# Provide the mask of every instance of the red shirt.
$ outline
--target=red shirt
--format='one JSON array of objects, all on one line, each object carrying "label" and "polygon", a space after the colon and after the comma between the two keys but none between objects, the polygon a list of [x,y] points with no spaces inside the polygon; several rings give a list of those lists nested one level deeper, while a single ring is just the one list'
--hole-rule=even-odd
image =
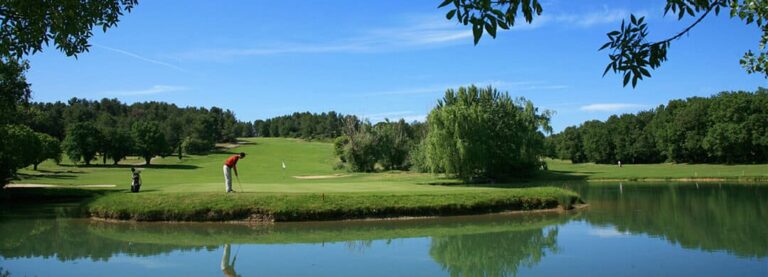
[{"label": "red shirt", "polygon": [[239,155],[233,155],[226,160],[224,164],[231,168],[236,168],[236,165],[240,157]]}]

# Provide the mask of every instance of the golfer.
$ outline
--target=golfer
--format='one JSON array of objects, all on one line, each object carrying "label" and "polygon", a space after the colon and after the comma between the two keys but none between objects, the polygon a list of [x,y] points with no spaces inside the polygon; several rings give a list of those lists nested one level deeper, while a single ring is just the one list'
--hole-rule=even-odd
[{"label": "golfer", "polygon": [[237,155],[233,155],[226,160],[223,167],[224,176],[225,178],[226,192],[234,192],[232,189],[232,185],[231,170],[234,169],[235,176],[239,176],[237,169],[237,163],[241,158],[245,158],[246,154],[242,152]]}]

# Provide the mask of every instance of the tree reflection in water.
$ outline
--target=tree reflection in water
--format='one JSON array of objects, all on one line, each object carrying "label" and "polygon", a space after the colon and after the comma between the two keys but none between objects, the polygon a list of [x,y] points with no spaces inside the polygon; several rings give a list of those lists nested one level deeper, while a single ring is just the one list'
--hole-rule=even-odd
[{"label": "tree reflection in water", "polygon": [[532,267],[540,262],[547,252],[558,253],[557,241],[558,227],[547,227],[542,229],[535,229],[519,231],[451,236],[447,237],[435,237],[432,241],[430,251],[431,257],[453,276],[506,276],[515,275],[521,266]]}]

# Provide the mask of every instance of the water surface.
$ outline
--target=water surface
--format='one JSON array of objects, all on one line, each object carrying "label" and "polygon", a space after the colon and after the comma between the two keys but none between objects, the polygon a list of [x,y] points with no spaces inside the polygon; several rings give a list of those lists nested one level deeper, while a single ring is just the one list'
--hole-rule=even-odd
[{"label": "water surface", "polygon": [[312,275],[317,276],[359,275],[372,276],[429,276],[452,275],[481,276],[555,276],[559,275],[622,276],[670,275],[675,276],[768,276],[768,186],[733,184],[607,184],[563,185],[579,192],[589,204],[589,208],[572,212],[459,217],[408,220],[295,223],[276,224],[271,226],[249,226],[229,224],[110,223],[68,218],[70,207],[60,205],[25,209],[4,209],[0,221],[0,276],[7,272],[12,276],[216,276],[253,276],[257,275],[278,276]]}]

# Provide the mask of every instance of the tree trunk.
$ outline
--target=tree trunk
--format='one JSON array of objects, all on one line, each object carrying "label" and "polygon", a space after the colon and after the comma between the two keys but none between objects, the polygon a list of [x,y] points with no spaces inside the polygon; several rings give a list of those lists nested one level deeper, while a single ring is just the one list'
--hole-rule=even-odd
[{"label": "tree trunk", "polygon": [[182,158],[182,148],[181,144],[179,144],[178,149],[178,159],[181,160]]},{"label": "tree trunk", "polygon": [[102,161],[103,159],[103,164],[106,164],[107,156],[106,154],[103,154],[103,158]]},{"label": "tree trunk", "polygon": [[38,163],[34,163],[36,164],[33,164],[33,168],[36,172],[37,171]]},{"label": "tree trunk", "polygon": [[150,165],[151,160],[152,156],[148,156],[150,155],[144,157],[146,162],[146,165]]}]

